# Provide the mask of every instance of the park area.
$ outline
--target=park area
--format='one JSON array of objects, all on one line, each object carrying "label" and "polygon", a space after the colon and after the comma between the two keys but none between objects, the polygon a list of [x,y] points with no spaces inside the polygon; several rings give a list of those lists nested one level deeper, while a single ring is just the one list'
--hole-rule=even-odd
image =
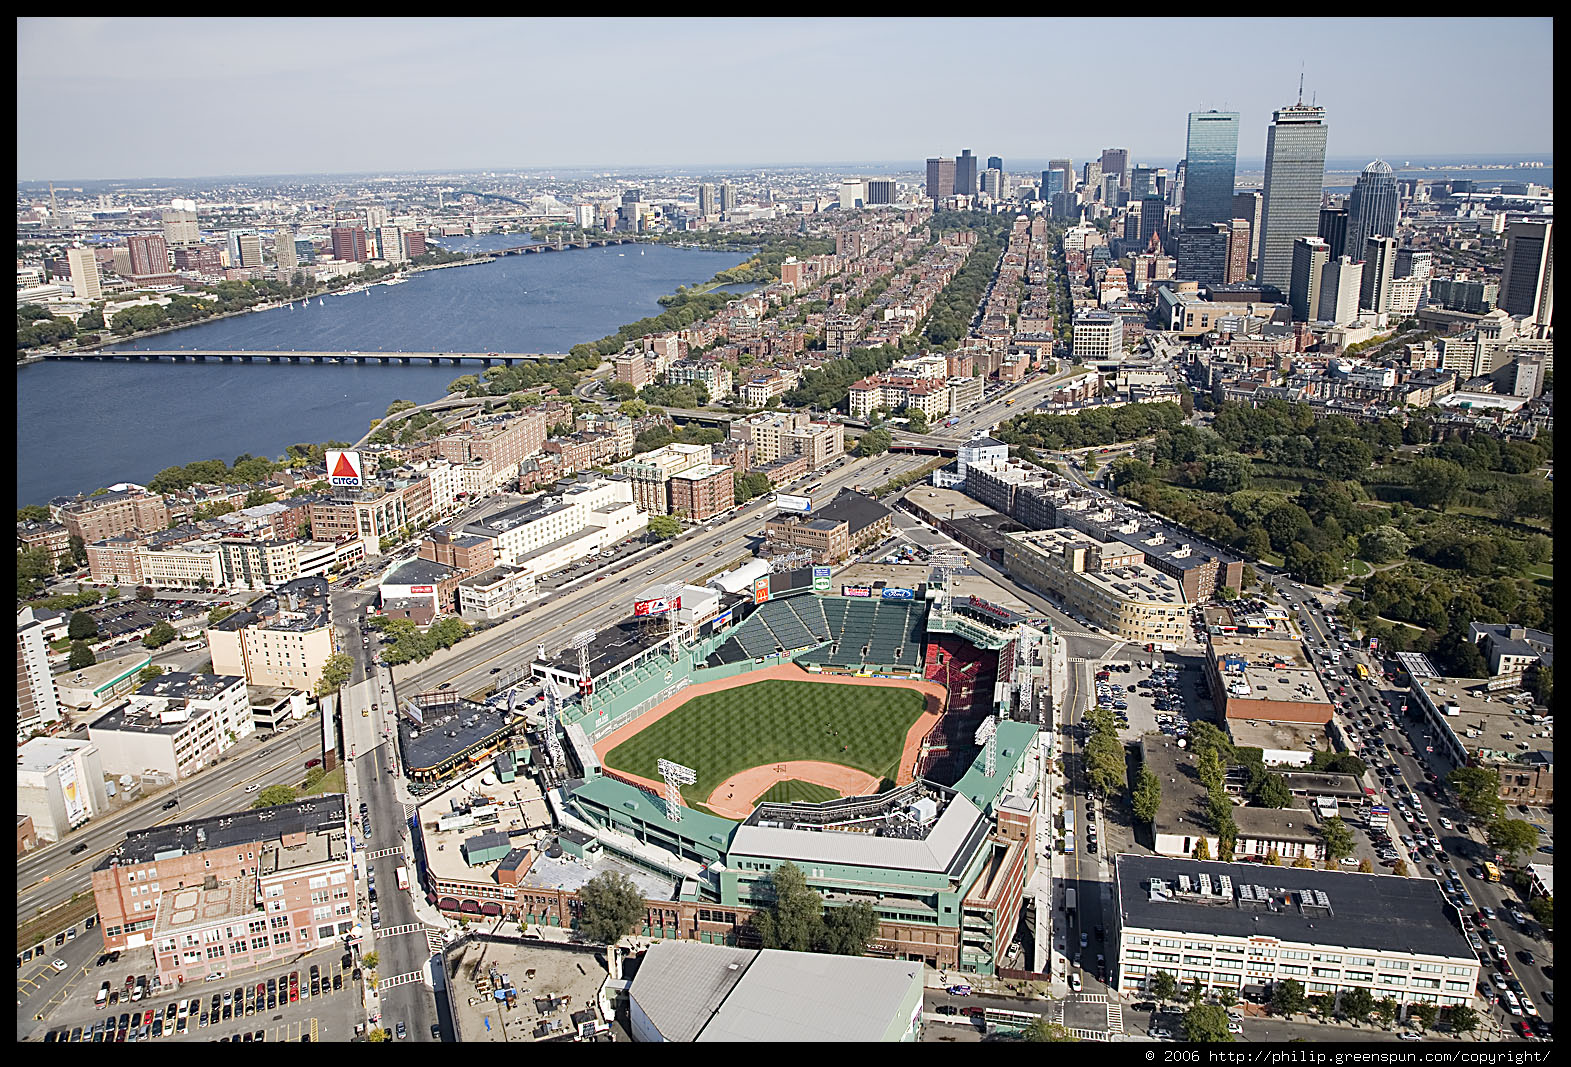
[{"label": "park area", "polygon": [[[608,769],[656,784],[661,782],[657,763],[662,758],[694,769],[697,782],[682,788],[686,804],[702,803],[728,817],[757,799],[817,801],[877,789],[883,781],[898,782],[914,725],[932,716],[928,696],[914,685],[867,685],[804,681],[771,680],[739,685],[696,696],[647,722],[634,723],[637,732],[614,741],[602,758]],[[717,804],[736,783],[736,805]],[[751,785],[760,773],[766,776],[755,793]],[[756,768],[760,771],[747,777],[739,773]]]}]

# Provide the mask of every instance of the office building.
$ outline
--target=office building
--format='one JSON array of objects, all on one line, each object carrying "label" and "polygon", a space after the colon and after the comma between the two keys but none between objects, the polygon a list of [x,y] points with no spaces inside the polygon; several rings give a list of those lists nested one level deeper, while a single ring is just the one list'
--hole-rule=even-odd
[{"label": "office building", "polygon": [[135,275],[145,275],[164,274],[169,272],[170,264],[167,244],[163,236],[158,234],[134,235],[128,238],[128,247],[130,259],[130,274]]},{"label": "office building", "polygon": [[1177,256],[1176,276],[1179,280],[1196,282],[1205,286],[1223,285],[1227,280],[1230,250],[1232,243],[1231,229],[1225,222],[1204,226],[1186,226],[1179,234]]},{"label": "office building", "polygon": [[1160,195],[1157,184],[1158,168],[1138,165],[1132,169],[1129,180],[1128,193],[1130,201],[1137,201],[1149,196]]},{"label": "office building", "polygon": [[17,779],[17,813],[31,817],[37,838],[45,842],[56,842],[93,817],[107,812],[108,806],[104,777],[105,773],[98,746],[91,741],[48,737],[32,739],[18,748]]},{"label": "office building", "polygon": [[332,227],[330,231],[333,258],[347,262],[365,262],[369,258],[365,228],[357,225]]},{"label": "office building", "polygon": [[1397,248],[1395,259],[1395,275],[1396,279],[1415,278],[1427,282],[1433,275],[1433,252],[1408,247]]},{"label": "office building", "polygon": [[981,192],[995,200],[1001,200],[1004,196],[1003,185],[1004,175],[1001,169],[989,168],[981,175]]},{"label": "office building", "polygon": [[73,294],[79,300],[99,300],[102,296],[101,280],[97,259],[92,248],[74,248],[67,250],[67,257]]},{"label": "office building", "polygon": [[1227,720],[1298,723],[1324,728],[1330,722],[1333,708],[1324,684],[1313,668],[1301,643],[1274,637],[1244,637],[1225,635],[1208,635],[1204,667],[1212,698]]},{"label": "office building", "polygon": [[927,159],[926,195],[937,203],[955,194],[955,167],[953,159],[940,157]]},{"label": "office building", "polygon": [[971,153],[970,149],[964,149],[961,155],[955,158],[954,185],[955,195],[975,196],[978,191],[978,182],[977,159]]},{"label": "office building", "polygon": [[1075,363],[1083,363],[1094,360],[1119,359],[1123,353],[1122,317],[1098,310],[1087,310],[1079,313],[1073,318],[1072,333],[1072,352]]},{"label": "office building", "polygon": [[1248,279],[1249,273],[1250,252],[1253,230],[1248,220],[1240,218],[1234,218],[1229,229],[1229,240],[1224,283],[1230,285],[1241,283]]},{"label": "office building", "polygon": [[1119,541],[1107,541],[1076,529],[1059,528],[1005,535],[1003,567],[1013,580],[1052,598],[1109,634],[1133,643],[1184,641],[1191,607],[1177,580],[1146,565],[1143,553]]},{"label": "office building", "polygon": [[1465,312],[1469,314],[1482,315],[1494,310],[1498,303],[1499,287],[1497,283],[1463,277],[1451,278],[1435,278],[1429,282],[1430,303],[1445,309]]},{"label": "office building", "polygon": [[60,721],[62,716],[57,690],[48,660],[50,640],[46,635],[44,624],[38,620],[32,607],[24,607],[17,612],[18,680],[18,737],[23,738],[36,729],[42,729]]},{"label": "office building", "polygon": [[1538,325],[1551,324],[1553,304],[1552,222],[1522,221],[1507,225],[1504,273],[1501,282],[1499,306],[1513,315],[1527,317]]},{"label": "office building", "polygon": [[1294,244],[1299,238],[1316,236],[1322,194],[1326,140],[1325,109],[1300,103],[1274,112],[1273,121],[1268,130],[1260,235],[1258,281],[1288,291],[1294,271]]},{"label": "office building", "polygon": [[865,203],[869,205],[890,205],[898,202],[898,189],[897,182],[893,179],[869,179],[866,183],[866,196]]},{"label": "office building", "polygon": [[1369,236],[1364,242],[1360,306],[1379,314],[1386,314],[1390,309],[1392,286],[1395,279],[1396,239],[1389,236]]},{"label": "office building", "polygon": [[198,243],[201,239],[194,200],[176,199],[171,201],[171,207],[161,212],[161,222],[166,243],[170,248],[177,248]]},{"label": "office building", "polygon": [[715,186],[709,182],[698,185],[698,214],[702,217],[709,217],[716,214],[716,207]]},{"label": "office building", "polygon": [[1341,326],[1357,320],[1364,264],[1355,262],[1347,255],[1336,259],[1328,259],[1322,266],[1315,319]]},{"label": "office building", "polygon": [[1348,254],[1348,241],[1349,211],[1345,204],[1323,207],[1319,211],[1318,236],[1327,243],[1332,258],[1339,258],[1344,254]]},{"label": "office building", "polygon": [[1139,198],[1140,207],[1138,236],[1139,248],[1143,251],[1150,248],[1153,237],[1164,247],[1167,243],[1166,215],[1167,207],[1164,199],[1160,194],[1152,193]]},{"label": "office building", "polygon": [[1310,321],[1318,312],[1322,268],[1329,259],[1329,245],[1317,237],[1300,237],[1295,240],[1292,251],[1292,258],[1287,291],[1294,321]]},{"label": "office building", "polygon": [[355,865],[350,844],[347,799],[343,794],[329,794],[256,810],[239,810],[137,829],[93,867],[92,888],[106,951],[153,948],[155,969],[166,991],[184,986],[188,992],[215,988],[203,982],[209,976],[245,973],[270,964],[277,966],[322,947],[341,947],[355,929]]},{"label": "office building", "polygon": [[1004,165],[1002,158],[997,156],[989,156],[986,165],[988,169],[1004,170]]},{"label": "office building", "polygon": [[839,207],[843,210],[850,210],[863,206],[865,202],[865,182],[860,179],[846,179],[841,182],[838,198]]},{"label": "office building", "polygon": [[1100,193],[1102,201],[1108,208],[1115,209],[1121,205],[1121,188],[1119,175],[1114,174],[1103,174],[1101,181],[1101,188]]},{"label": "office building", "polygon": [[1089,196],[1094,197],[1100,193],[1102,186],[1102,174],[1100,161],[1089,161],[1082,165],[1081,183]]},{"label": "office building", "polygon": [[405,253],[402,230],[398,226],[384,225],[377,230],[380,258],[391,263],[401,263],[406,261],[408,257]]},{"label": "office building", "polygon": [[1054,195],[1064,191],[1064,175],[1062,171],[1057,169],[1049,169],[1041,172],[1041,180],[1038,194],[1040,199],[1050,202]]},{"label": "office building", "polygon": [[1062,191],[1071,193],[1075,191],[1076,185],[1073,162],[1069,158],[1050,159],[1048,165],[1049,170],[1058,172],[1062,175],[1060,187]]},{"label": "office building", "polygon": [[299,265],[299,261],[293,233],[285,228],[279,228],[274,235],[274,250],[276,265],[281,270],[292,270]]},{"label": "office building", "polygon": [[1390,997],[1402,1004],[1469,1005],[1473,999],[1481,968],[1457,919],[1456,910],[1433,879],[1123,854],[1115,862],[1117,973],[1111,985],[1127,997],[1149,992],[1155,975],[1168,972],[1184,987],[1197,981],[1202,989],[1261,995],[1276,983],[1290,978],[1301,981],[1309,995],[1332,995],[1362,987],[1378,1002]]},{"label": "office building", "polygon": [[103,771],[111,775],[129,774],[139,776],[150,770],[175,780],[186,779],[214,763],[230,748],[255,731],[245,679],[240,676],[170,672],[140,686],[124,703],[88,725],[88,738],[101,749]]},{"label": "office building", "polygon": [[1102,173],[1104,178],[1110,175],[1117,177],[1120,189],[1128,188],[1128,150],[1124,148],[1109,148],[1102,151],[1100,161]]},{"label": "office building", "polygon": [[719,188],[719,206],[722,214],[728,214],[736,210],[738,203],[735,186],[730,183],[722,183]]},{"label": "office building", "polygon": [[1255,190],[1234,193],[1234,216],[1250,222],[1249,276],[1252,277],[1257,269],[1261,210],[1263,201],[1260,191]]},{"label": "office building", "polygon": [[1356,257],[1364,253],[1367,239],[1375,236],[1396,237],[1400,198],[1392,168],[1382,160],[1377,159],[1368,164],[1358,179],[1347,203],[1348,215],[1347,254]]},{"label": "office building", "polygon": [[1186,154],[1184,166],[1182,222],[1186,228],[1229,223],[1234,216],[1232,201],[1234,190],[1239,124],[1239,113],[1208,111],[1189,113]]}]

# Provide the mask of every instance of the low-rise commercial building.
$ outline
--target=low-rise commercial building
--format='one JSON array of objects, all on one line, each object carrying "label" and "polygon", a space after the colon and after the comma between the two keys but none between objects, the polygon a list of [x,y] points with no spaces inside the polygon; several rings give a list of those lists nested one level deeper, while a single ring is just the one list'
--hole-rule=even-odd
[{"label": "low-rise commercial building", "polygon": [[175,779],[184,779],[215,763],[223,753],[253,732],[255,726],[245,681],[243,677],[168,673],[142,685],[121,706],[89,724],[88,738],[101,748],[106,773],[140,776],[149,771]]},{"label": "low-rise commercial building", "polygon": [[1227,720],[1251,720],[1326,725],[1331,721],[1332,704],[1319,677],[1297,642],[1281,638],[1256,638],[1212,634],[1207,636],[1206,674],[1213,698]]},{"label": "low-rise commercial building", "polygon": [[61,708],[82,712],[95,712],[107,707],[136,688],[140,672],[152,662],[151,654],[143,649],[72,671],[68,671],[55,676],[56,691]]},{"label": "low-rise commercial building", "polygon": [[536,587],[535,576],[525,568],[499,566],[460,580],[457,589],[458,612],[466,619],[498,619],[524,607],[533,599]]},{"label": "low-rise commercial building", "polygon": [[1051,529],[1008,534],[1004,546],[1004,566],[1013,579],[1051,596],[1089,620],[1091,624],[1127,640],[1143,643],[1186,641],[1190,607],[1179,584],[1170,577],[1144,565],[1144,554],[1123,543],[1102,541],[1074,529]]},{"label": "low-rise commercial building", "polygon": [[1486,680],[1412,674],[1409,701],[1425,722],[1430,746],[1454,765],[1483,767],[1500,773],[1500,795],[1508,804],[1551,805],[1553,798],[1553,758],[1552,719],[1537,712],[1527,697],[1506,698]]},{"label": "low-rise commercial building", "polygon": [[1150,992],[1150,982],[1159,971],[1174,975],[1182,988],[1195,981],[1205,990],[1263,994],[1275,983],[1291,978],[1301,982],[1312,996],[1366,988],[1377,1001],[1392,997],[1405,1008],[1410,1004],[1468,1005],[1473,998],[1481,967],[1460,927],[1458,914],[1433,879],[1154,857],[1122,854],[1115,861],[1115,916],[1118,951],[1114,988],[1126,997]]},{"label": "low-rise commercial building", "polygon": [[34,738],[19,747],[17,769],[17,812],[30,818],[36,838],[43,842],[59,841],[72,830],[109,809],[100,750],[95,742],[60,738]]},{"label": "low-rise commercial building", "polygon": [[494,563],[524,567],[537,577],[604,550],[647,527],[648,515],[634,503],[632,485],[628,479],[581,476],[558,495],[547,495],[465,526],[464,534],[490,538],[494,544]]}]

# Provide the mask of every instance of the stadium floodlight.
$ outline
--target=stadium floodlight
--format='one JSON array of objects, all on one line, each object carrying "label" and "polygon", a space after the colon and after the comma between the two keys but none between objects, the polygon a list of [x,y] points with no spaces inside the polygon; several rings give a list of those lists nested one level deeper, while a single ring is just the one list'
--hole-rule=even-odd
[{"label": "stadium floodlight", "polygon": [[951,611],[952,603],[951,586],[953,575],[963,567],[963,559],[957,552],[944,551],[933,554],[930,559],[930,565],[937,574],[941,587],[940,611],[946,615]]},{"label": "stadium floodlight", "polygon": [[561,767],[563,762],[563,753],[557,733],[557,725],[561,712],[561,695],[554,678],[547,678],[544,688],[545,708],[544,727],[548,758],[553,767]]},{"label": "stadium floodlight", "polygon": [[1022,624],[1017,630],[1016,638],[1018,657],[1017,675],[1018,709],[1023,721],[1034,721],[1036,717],[1033,703],[1034,687],[1033,665],[1034,655],[1034,634]]},{"label": "stadium floodlight", "polygon": [[984,772],[989,778],[996,773],[996,741],[997,717],[990,714],[979,726],[975,736],[976,743],[984,746],[984,753],[985,759]]},{"label": "stadium floodlight", "polygon": [[580,631],[571,638],[570,646],[577,651],[579,674],[580,701],[587,711],[590,704],[591,679],[588,650],[598,634],[593,628]]},{"label": "stadium floodlight", "polygon": [[659,586],[658,595],[667,603],[668,630],[672,658],[675,659],[680,649],[680,613],[676,605],[679,597],[685,586],[684,582],[672,581]]},{"label": "stadium floodlight", "polygon": [[668,817],[673,823],[680,822],[682,809],[679,786],[696,783],[696,771],[685,766],[661,758],[657,762],[657,768],[666,785],[666,804]]}]

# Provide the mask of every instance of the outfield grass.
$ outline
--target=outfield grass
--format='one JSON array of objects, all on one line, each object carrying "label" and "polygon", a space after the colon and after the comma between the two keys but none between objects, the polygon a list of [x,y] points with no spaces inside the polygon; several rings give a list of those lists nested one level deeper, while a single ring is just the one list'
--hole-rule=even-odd
[{"label": "outfield grass", "polygon": [[841,794],[837,791],[828,787],[795,779],[788,779],[771,786],[758,800],[782,803],[802,802],[817,803],[840,798]]},{"label": "outfield grass", "polygon": [[704,800],[733,773],[752,767],[793,760],[816,760],[853,767],[879,778],[895,779],[907,731],[925,710],[925,696],[916,689],[772,680],[698,696],[605,754],[605,766],[658,781],[657,760],[664,759],[691,767],[697,772],[697,782],[683,788],[684,799]]}]

